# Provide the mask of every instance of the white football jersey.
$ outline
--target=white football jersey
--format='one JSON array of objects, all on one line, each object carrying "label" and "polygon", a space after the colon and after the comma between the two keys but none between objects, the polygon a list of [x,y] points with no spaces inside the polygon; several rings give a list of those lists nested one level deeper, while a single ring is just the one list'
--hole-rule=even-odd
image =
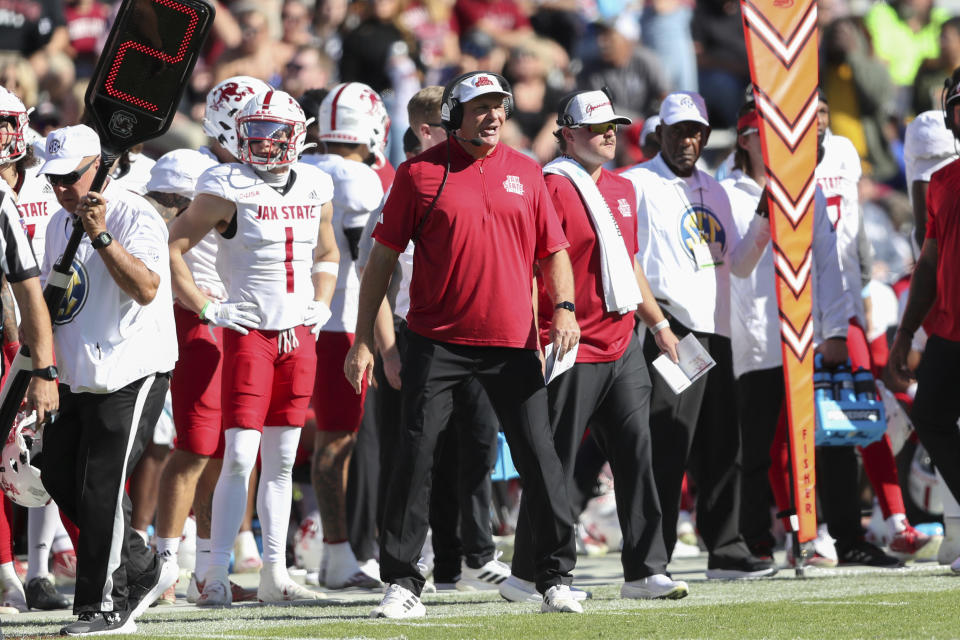
[{"label": "white football jersey", "polygon": [[118,175],[113,178],[116,183],[123,187],[140,195],[145,195],[147,191],[146,186],[150,179],[152,167],[156,164],[155,160],[141,153],[130,153],[128,157],[130,162],[128,169],[123,175]]},{"label": "white football jersey", "polygon": [[333,154],[306,155],[301,161],[317,167],[329,175],[334,184],[333,203],[334,212],[332,222],[340,255],[339,269],[335,292],[331,304],[332,317],[323,327],[323,331],[355,333],[358,312],[359,280],[356,269],[356,263],[350,241],[345,232],[346,228],[362,231],[371,213],[379,207],[383,197],[382,185],[375,171],[368,165]]},{"label": "white football jersey", "polygon": [[[226,300],[226,291],[216,267],[217,243],[215,230],[211,230],[197,244],[184,254],[183,258],[189,269],[198,287],[209,296],[218,300]],[[206,146],[195,152],[199,162],[206,162],[211,167],[218,165],[219,161]]]},{"label": "white football jersey", "polygon": [[16,197],[22,224],[32,244],[38,263],[42,263],[43,259],[47,226],[53,214],[60,209],[60,205],[57,201],[52,187],[44,176],[37,173],[41,164],[25,169],[23,182]]},{"label": "white football jersey", "polygon": [[[154,301],[144,306],[139,305],[117,285],[85,233],[73,261],[73,274],[55,320],[54,342],[61,382],[70,386],[72,392],[109,393],[150,374],[171,371],[177,359],[177,342],[173,315],[166,225],[153,206],[141,197],[111,182],[103,193],[107,201],[106,226],[113,239],[161,279]],[[51,275],[53,263],[62,255],[74,225],[73,216],[61,208],[52,217],[47,229],[46,246],[41,278],[45,282]]]},{"label": "white football jersey", "polygon": [[311,272],[319,228],[322,205],[332,200],[334,186],[329,176],[316,168],[300,163],[292,164],[286,185],[281,190],[268,185],[251,166],[239,163],[228,163],[213,167],[202,174],[197,185],[197,192],[211,194],[236,204],[236,214],[227,231],[217,235],[218,250],[216,264],[230,301],[255,302],[262,320],[260,328],[266,330],[285,330],[302,324],[306,306],[314,295]]},{"label": "white football jersey", "polygon": [[836,241],[844,287],[848,294],[854,313],[864,325],[864,309],[861,294],[861,274],[857,238],[861,215],[859,204],[858,183],[862,174],[860,158],[853,144],[847,138],[833,134],[828,130],[824,139],[824,157],[815,170],[816,180],[826,199],[827,215],[837,235]]}]

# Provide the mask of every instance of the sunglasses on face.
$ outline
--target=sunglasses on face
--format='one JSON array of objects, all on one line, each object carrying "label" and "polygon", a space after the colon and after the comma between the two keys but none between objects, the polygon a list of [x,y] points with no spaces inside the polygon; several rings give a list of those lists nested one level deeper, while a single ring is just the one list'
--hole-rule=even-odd
[{"label": "sunglasses on face", "polygon": [[590,132],[594,134],[601,135],[611,131],[616,132],[619,126],[615,123],[610,122],[606,123],[602,123],[585,125],[581,127],[589,129]]},{"label": "sunglasses on face", "polygon": [[51,174],[47,174],[47,179],[52,186],[70,186],[76,183],[96,161],[96,158],[95,158],[79,169],[69,173],[61,175]]}]

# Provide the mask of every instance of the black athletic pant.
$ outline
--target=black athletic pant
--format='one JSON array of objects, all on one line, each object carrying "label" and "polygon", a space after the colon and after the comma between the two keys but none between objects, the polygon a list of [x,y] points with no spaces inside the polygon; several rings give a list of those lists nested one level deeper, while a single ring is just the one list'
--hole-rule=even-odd
[{"label": "black athletic pant", "polygon": [[127,610],[128,587],[151,584],[161,563],[130,525],[131,502],[123,488],[148,443],[152,441],[154,428],[160,416],[169,384],[169,374],[154,374],[138,380],[110,393],[73,393],[67,385],[59,386],[60,410],[58,419],[45,428],[42,459],[42,482],[60,508],[79,528],[74,612]]},{"label": "black athletic pant", "polygon": [[419,595],[425,581],[416,566],[428,527],[428,510],[432,470],[438,437],[449,424],[453,409],[455,391],[471,379],[479,381],[485,390],[504,430],[531,506],[528,512],[536,549],[536,583],[541,592],[561,583],[569,584],[575,560],[574,528],[562,469],[553,446],[547,404],[547,393],[536,351],[511,348],[467,346],[437,342],[407,331],[407,344],[403,360],[403,432],[395,453],[384,519],[381,554],[381,576],[384,582],[402,586]]},{"label": "black athletic pant", "polygon": [[960,500],[960,430],[957,423],[960,418],[960,384],[957,379],[960,368],[960,342],[951,341],[933,334],[928,340],[917,374],[918,386],[912,412],[912,419],[921,441],[954,497]]},{"label": "black athletic pant", "polygon": [[[638,339],[635,335],[622,357],[615,361],[599,363],[580,363],[554,380],[548,388],[551,422],[556,450],[565,471],[566,482],[573,486],[573,464],[588,424],[608,456],[613,474],[618,515],[623,535],[622,563],[625,582],[665,573],[668,559],[662,535],[661,511],[652,469],[649,418],[651,383]],[[523,580],[532,580],[534,575],[533,546],[526,512],[531,506],[526,490],[522,496],[511,572]]]},{"label": "black athletic pant", "polygon": [[[494,557],[495,548],[490,529],[491,482],[490,473],[496,460],[496,435],[499,429],[499,422],[482,386],[475,380],[469,382],[455,394],[454,428],[446,430],[438,443],[435,455],[429,516],[434,554],[434,581],[453,583],[460,578],[462,558],[471,568],[479,568]],[[389,387],[378,357],[374,371],[379,387],[376,391],[377,422],[380,442],[380,498],[378,506],[378,522],[382,522],[383,507],[401,428],[401,392]],[[406,346],[406,322],[394,316],[398,348],[402,357]]]},{"label": "black athletic pant", "polygon": [[346,490],[346,511],[348,539],[355,556],[362,562],[376,557],[377,545],[377,526],[379,470],[380,450],[377,425],[377,397],[383,388],[378,380],[379,388],[369,387],[365,398],[363,418],[357,436],[348,471],[348,478]]},{"label": "black athletic pant", "polygon": [[470,380],[455,391],[452,424],[440,436],[435,454],[429,517],[434,551],[434,582],[455,582],[461,571],[461,559],[470,568],[479,568],[494,558],[495,550],[490,523],[490,510],[492,489],[490,474],[497,460],[497,437],[499,422],[483,387],[477,380]]},{"label": "black athletic pant", "polygon": [[592,430],[591,424],[591,435],[583,440],[577,452],[573,468],[573,482],[568,487],[569,497],[574,513],[578,515],[585,510],[590,500],[597,496],[598,478],[607,459],[606,455],[602,450]]},{"label": "black athletic pant", "polygon": [[782,367],[745,372],[736,382],[742,445],[742,504],[740,516],[741,532],[749,546],[769,547],[772,552],[775,542],[771,530],[770,507],[772,500],[768,473],[771,464],[770,451],[774,439],[785,394],[784,376]]},{"label": "black athletic pant", "polygon": [[[741,451],[730,339],[718,335],[694,332],[670,317],[671,330],[681,339],[691,332],[717,362],[715,366],[680,394],[675,394],[659,374],[655,373],[651,377],[653,385],[650,414],[653,466],[663,517],[664,542],[671,555],[677,539],[676,531],[684,472],[688,470],[698,488],[696,515],[698,530],[706,545],[713,561],[734,561],[749,556],[749,551],[739,531],[741,479]],[[648,330],[643,347],[648,366],[659,354],[659,348]]]}]

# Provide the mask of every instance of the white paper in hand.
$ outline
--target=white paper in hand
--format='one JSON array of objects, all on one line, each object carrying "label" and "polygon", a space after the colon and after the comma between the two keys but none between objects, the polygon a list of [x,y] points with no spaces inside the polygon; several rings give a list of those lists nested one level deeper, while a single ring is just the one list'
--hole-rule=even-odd
[{"label": "white paper in hand", "polygon": [[692,334],[687,334],[677,345],[679,364],[672,362],[667,355],[662,354],[654,360],[653,365],[675,393],[679,394],[713,367],[716,363],[707,351]]},{"label": "white paper in hand", "polygon": [[555,378],[571,368],[575,364],[579,345],[579,341],[574,347],[566,352],[559,361],[555,356],[554,343],[548,344],[544,351],[545,365],[544,376],[547,386]]}]

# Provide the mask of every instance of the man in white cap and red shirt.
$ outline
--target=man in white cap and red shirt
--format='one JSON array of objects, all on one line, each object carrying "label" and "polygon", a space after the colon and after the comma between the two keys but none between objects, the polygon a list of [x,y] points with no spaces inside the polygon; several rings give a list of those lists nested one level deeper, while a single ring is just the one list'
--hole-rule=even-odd
[{"label": "man in white cap and red shirt", "polygon": [[345,374],[359,393],[362,378],[373,373],[373,324],[398,258],[412,238],[416,243],[408,313],[407,346],[403,359],[403,425],[383,520],[381,550],[381,577],[389,588],[372,616],[394,618],[425,616],[419,597],[425,580],[416,564],[427,532],[430,478],[436,442],[449,421],[454,392],[473,378],[482,384],[501,421],[530,503],[535,542],[536,587],[543,595],[542,612],[582,612],[569,587],[575,559],[574,532],[562,469],[553,446],[531,296],[531,279],[535,262],[544,276],[553,314],[551,339],[562,354],[574,347],[580,336],[575,314],[573,278],[565,239],[538,165],[500,142],[501,129],[513,103],[507,82],[496,74],[481,71],[460,75],[445,87],[440,119],[451,138],[401,165],[374,232],[375,241],[362,279],[355,343],[345,361]]},{"label": "man in white cap and red shirt", "polygon": [[53,215],[47,229],[42,278],[66,280],[51,268],[62,253],[77,221],[85,233],[72,263],[73,275],[54,322],[58,325],[54,338],[60,382],[60,417],[45,429],[41,479],[54,500],[80,530],[74,610],[80,618],[60,631],[67,636],[134,632],[134,620],[178,578],[174,569],[163,563],[130,526],[130,501],[124,490],[124,483],[148,444],[160,414],[178,352],[172,310],[166,227],[157,212],[141,197],[109,182],[101,193],[89,191],[101,160],[99,139],[92,129],[80,124],[51,132],[46,141],[46,160],[39,173],[46,175],[62,208]]},{"label": "man in white cap and red shirt", "polygon": [[[634,330],[637,314],[651,330],[657,347],[675,361],[677,342],[637,262],[636,197],[632,182],[602,168],[615,157],[618,125],[632,122],[614,112],[610,95],[604,91],[581,91],[565,96],[559,103],[556,135],[563,156],[544,166],[545,181],[570,247],[581,336],[575,365],[548,383],[548,398],[555,445],[569,486],[573,479],[576,454],[588,425],[610,461],[623,535],[622,561],[624,576],[622,597],[649,599],[663,598],[678,599],[688,595],[688,584],[666,576],[668,556],[662,536],[661,511],[651,463],[649,412],[651,384],[639,337]],[[520,600],[533,576],[528,495],[522,495],[511,576],[499,589],[507,600]],[[542,344],[547,344],[551,325],[550,306],[542,280],[538,279],[541,298],[539,308],[547,312],[538,319]]]},{"label": "man in white cap and red shirt", "polygon": [[[650,416],[653,469],[663,514],[664,541],[670,554],[674,546],[683,475],[688,469],[698,488],[697,527],[709,551],[707,577],[728,579],[769,576],[777,571],[772,561],[753,557],[739,532],[740,474],[740,442],[730,340],[730,273],[743,277],[752,272],[769,238],[769,221],[757,215],[742,239],[732,216],[729,199],[718,182],[695,166],[711,132],[704,102],[699,93],[677,92],[665,97],[659,113],[662,123],[656,128],[662,150],[656,157],[621,174],[633,182],[637,192],[638,260],[655,297],[664,310],[671,329],[680,338],[692,333],[717,364],[680,394],[676,394],[660,375],[653,376]],[[659,355],[659,344],[648,335],[643,348],[648,365]]]}]

